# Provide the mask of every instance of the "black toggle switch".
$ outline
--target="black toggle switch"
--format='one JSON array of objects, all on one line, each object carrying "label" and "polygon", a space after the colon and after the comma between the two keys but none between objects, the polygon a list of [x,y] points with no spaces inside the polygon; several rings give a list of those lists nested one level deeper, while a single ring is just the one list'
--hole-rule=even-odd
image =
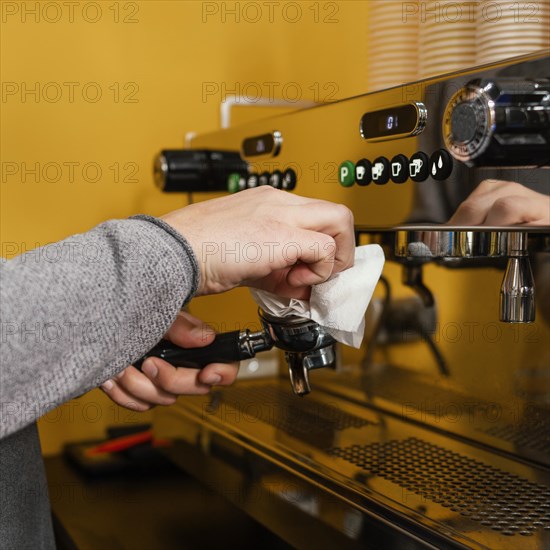
[{"label": "black toggle switch", "polygon": [[228,179],[231,174],[237,174],[241,177],[246,177],[248,173],[248,163],[241,158],[239,153],[228,151],[194,150],[163,150],[156,157],[154,163],[154,176],[156,185],[164,192],[202,192],[223,191],[227,190]]}]

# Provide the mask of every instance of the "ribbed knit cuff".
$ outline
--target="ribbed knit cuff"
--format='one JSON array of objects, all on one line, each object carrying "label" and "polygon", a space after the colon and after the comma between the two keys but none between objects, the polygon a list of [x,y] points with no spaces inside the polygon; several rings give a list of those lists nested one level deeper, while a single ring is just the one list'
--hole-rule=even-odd
[{"label": "ribbed knit cuff", "polygon": [[194,252],[187,240],[177,231],[170,225],[163,220],[150,215],[140,214],[129,217],[129,219],[135,219],[149,222],[163,229],[181,244],[186,253],[186,257],[190,261],[193,273],[191,291],[182,305],[183,308],[192,298],[196,293],[200,284],[200,270],[198,262]]}]

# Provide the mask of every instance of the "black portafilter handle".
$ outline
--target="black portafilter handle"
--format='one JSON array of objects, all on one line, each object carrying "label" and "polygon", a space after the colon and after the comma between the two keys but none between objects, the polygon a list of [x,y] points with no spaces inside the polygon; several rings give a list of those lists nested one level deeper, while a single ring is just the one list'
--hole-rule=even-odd
[{"label": "black portafilter handle", "polygon": [[242,331],[237,330],[216,335],[214,341],[206,346],[194,348],[183,348],[166,340],[162,340],[148,352],[134,363],[135,368],[140,369],[145,359],[149,357],[159,357],[176,367],[180,367],[201,369],[212,363],[226,363],[253,358],[258,351],[270,350],[273,344],[266,332],[252,333],[248,330]]}]

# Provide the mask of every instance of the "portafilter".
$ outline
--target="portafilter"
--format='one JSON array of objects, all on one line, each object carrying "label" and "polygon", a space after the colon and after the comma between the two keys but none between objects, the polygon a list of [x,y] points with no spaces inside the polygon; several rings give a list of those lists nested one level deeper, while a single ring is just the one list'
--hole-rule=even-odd
[{"label": "portafilter", "polygon": [[134,364],[139,370],[147,357],[160,357],[176,367],[196,368],[201,369],[210,363],[225,363],[250,359],[260,352],[271,350],[274,346],[285,352],[285,357],[289,370],[290,381],[295,394],[302,396],[311,392],[308,370],[335,365],[334,339],[325,328],[312,320],[296,316],[278,317],[269,315],[260,308],[258,312],[263,329],[255,333],[247,329],[217,334],[212,344],[198,348],[182,348],[166,340],[162,340]]}]

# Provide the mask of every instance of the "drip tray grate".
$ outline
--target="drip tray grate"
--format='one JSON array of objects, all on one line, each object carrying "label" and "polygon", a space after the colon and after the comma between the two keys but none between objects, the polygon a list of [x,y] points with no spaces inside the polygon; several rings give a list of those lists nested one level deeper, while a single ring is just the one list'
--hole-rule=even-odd
[{"label": "drip tray grate", "polygon": [[539,530],[550,531],[550,488],[433,444],[413,437],[406,439],[346,447],[334,447],[327,452],[332,455],[346,460],[363,469],[370,475],[377,475],[395,483],[407,490],[502,533],[509,536],[519,534],[525,536],[533,535]]},{"label": "drip tray grate", "polygon": [[244,388],[230,388],[218,393],[223,402],[243,413],[243,417],[253,420],[267,423],[292,435],[306,435],[340,431],[350,428],[358,428],[376,423],[360,417],[345,412],[337,408],[315,400],[310,397],[301,398],[268,384]]},{"label": "drip tray grate", "polygon": [[509,442],[521,448],[526,447],[540,452],[546,454],[550,454],[550,426],[548,422],[539,422],[538,425],[516,426],[511,424],[494,426],[483,431],[487,434]]}]

